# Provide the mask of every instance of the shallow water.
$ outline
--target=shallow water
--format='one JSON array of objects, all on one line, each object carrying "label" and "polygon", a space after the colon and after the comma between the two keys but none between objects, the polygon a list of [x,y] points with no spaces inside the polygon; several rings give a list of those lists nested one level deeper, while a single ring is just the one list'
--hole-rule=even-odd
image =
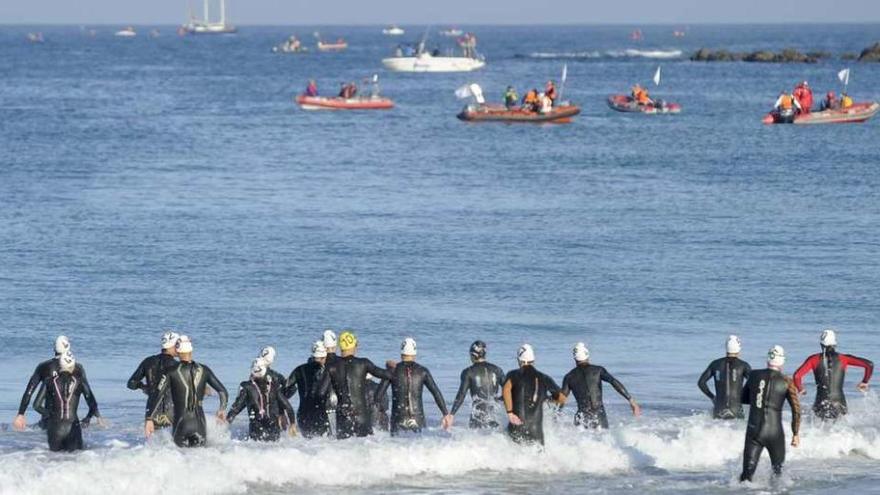
[{"label": "shallow water", "polygon": [[[792,47],[855,52],[875,41],[878,25],[858,26],[693,26],[683,40],[671,37],[672,27],[643,28],[647,40],[637,46],[628,40],[629,27],[475,28],[490,64],[476,74],[424,75],[388,74],[378,62],[395,44],[373,28],[246,28],[236,37],[179,39],[167,27],[160,38],[115,39],[105,27],[91,40],[74,27],[0,29],[0,222],[0,337],[6,350],[0,368],[0,418],[12,418],[26,378],[59,332],[69,335],[112,427],[86,432],[90,451],[74,456],[48,454],[42,432],[13,433],[0,426],[0,493],[178,493],[253,493],[319,492],[343,483],[349,491],[481,493],[558,491],[687,493],[736,492],[743,425],[711,423],[695,380],[732,331],[743,336],[745,358],[757,366],[772,343],[786,346],[790,371],[812,351],[823,326],[839,327],[842,350],[877,359],[880,187],[875,123],[803,129],[759,124],[778,91],[805,77],[820,92],[835,86],[840,60],[811,65],[698,64],[682,59],[701,46],[739,50]],[[395,357],[398,342],[409,334],[419,339],[420,361],[431,368],[448,401],[453,398],[471,340],[487,340],[491,359],[508,370],[520,342],[535,344],[540,368],[560,380],[571,365],[570,348],[578,340],[589,342],[594,359],[623,381],[644,407],[644,418],[634,422],[613,390],[606,390],[613,428],[598,435],[572,431],[568,416],[551,428],[545,453],[513,448],[503,437],[434,431],[417,440],[378,438],[348,442],[288,440],[272,447],[232,441],[225,429],[212,431],[210,449],[181,453],[164,440],[145,446],[138,433],[144,398],[123,385],[141,358],[154,351],[162,328],[172,326],[194,337],[197,359],[211,366],[230,389],[246,376],[250,359],[264,343],[278,347],[278,368],[286,373],[306,357],[308,346],[326,326],[357,329],[363,354],[378,362]],[[808,424],[780,482],[771,482],[765,458],[754,493],[867,490],[875,484],[880,447],[876,396],[860,397],[849,378],[851,416],[832,428]],[[494,100],[508,83],[522,90],[557,75],[568,62],[567,98],[585,107],[572,125],[533,127],[460,124],[454,117],[462,103],[452,95],[456,86],[476,80]],[[313,76],[327,93],[338,83],[375,73],[399,108],[378,114],[324,114],[299,112],[289,100]],[[661,62],[665,81],[653,94],[683,104],[682,116],[654,118],[613,114],[603,103],[607,95],[648,80]],[[339,55],[275,56],[268,49],[293,32],[305,38],[317,29],[328,36],[347,35],[353,48]],[[859,100],[880,99],[880,65],[853,65],[851,92]],[[685,54],[681,59],[621,56],[629,51]],[[29,45],[24,33],[43,29],[46,44]],[[237,439],[245,426],[240,419],[231,429]]]}]

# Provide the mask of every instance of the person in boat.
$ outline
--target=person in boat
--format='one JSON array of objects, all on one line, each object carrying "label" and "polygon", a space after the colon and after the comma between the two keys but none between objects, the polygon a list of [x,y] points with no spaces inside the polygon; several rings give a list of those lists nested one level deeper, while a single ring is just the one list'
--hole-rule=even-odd
[{"label": "person in boat", "polygon": [[865,394],[869,387],[868,383],[873,373],[873,363],[867,359],[847,354],[838,353],[836,333],[832,328],[823,331],[820,337],[821,353],[814,354],[808,357],[795,373],[793,378],[794,384],[801,395],[807,394],[802,381],[808,373],[812,372],[816,383],[816,393],[813,409],[815,415],[824,420],[835,420],[847,414],[847,403],[843,388],[847,367],[858,367],[864,369],[862,379],[858,384],[856,389]]},{"label": "person in boat", "polygon": [[793,92],[793,96],[799,102],[799,113],[808,114],[812,106],[813,100],[813,95],[812,90],[809,86],[807,81],[803,81],[796,86]]},{"label": "person in boat", "polygon": [[553,104],[555,104],[558,94],[554,81],[548,80],[545,86],[544,94],[550,99]]},{"label": "person in boat", "polygon": [[436,47],[431,52],[432,57],[437,57],[441,56],[440,48]]},{"label": "person in boat", "polygon": [[552,112],[553,108],[553,100],[545,93],[540,93],[538,96],[538,105],[539,103],[538,111],[539,113],[546,114]]},{"label": "person in boat", "polygon": [[394,57],[400,58],[403,57],[404,53],[403,48],[401,45],[397,45],[394,52]]},{"label": "person in boat", "polygon": [[783,90],[774,105],[775,110],[781,113],[789,113],[796,109],[799,110],[801,109],[799,101],[792,94],[787,92]]},{"label": "person in boat", "polygon": [[821,110],[833,110],[839,108],[840,103],[836,96],[835,91],[829,91],[826,95],[825,99],[823,101],[821,106]]},{"label": "person in boat", "polygon": [[846,93],[844,92],[841,97],[840,108],[845,109],[847,109],[853,106],[853,101],[851,97]]},{"label": "person in boat", "polygon": [[524,95],[522,102],[522,110],[529,111],[538,111],[538,93],[536,88],[533,88]]},{"label": "person in boat", "polygon": [[317,85],[315,80],[310,79],[308,83],[307,87],[305,91],[305,96],[312,97],[317,97],[319,94]]},{"label": "person in boat", "polygon": [[654,104],[649,95],[647,90],[638,84],[636,84],[632,89],[632,96],[633,100],[637,105],[642,106],[650,106]]},{"label": "person in boat", "polygon": [[504,94],[504,102],[507,109],[510,110],[514,109],[517,105],[519,101],[519,97],[514,87],[512,86],[508,86]]}]

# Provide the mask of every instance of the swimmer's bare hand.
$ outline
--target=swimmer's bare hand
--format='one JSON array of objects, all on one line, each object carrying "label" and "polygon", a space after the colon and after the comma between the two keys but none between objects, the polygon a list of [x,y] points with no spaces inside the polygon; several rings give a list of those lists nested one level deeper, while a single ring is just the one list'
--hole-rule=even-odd
[{"label": "swimmer's bare hand", "polygon": [[109,423],[107,420],[100,416],[94,418],[96,426],[102,429],[106,429],[109,425]]},{"label": "swimmer's bare hand", "polygon": [[637,417],[641,416],[641,408],[637,402],[634,399],[630,401],[630,405],[632,410],[633,417]]},{"label": "swimmer's bare hand", "polygon": [[864,382],[862,382],[857,385],[857,388],[860,392],[865,393],[868,391],[869,387],[868,383]]},{"label": "swimmer's bare hand", "polygon": [[448,430],[452,427],[454,422],[454,418],[455,417],[450,414],[448,414],[442,418],[441,422],[441,426],[444,430]]},{"label": "swimmer's bare hand", "polygon": [[797,448],[799,445],[799,437],[798,435],[794,435],[792,438],[791,442],[791,446],[795,448]]},{"label": "swimmer's bare hand", "polygon": [[807,392],[805,388],[801,388],[798,393],[803,396],[807,394]]},{"label": "swimmer's bare hand", "polygon": [[25,415],[20,414],[15,416],[13,423],[14,429],[18,431],[24,431],[27,425]]},{"label": "swimmer's bare hand", "polygon": [[221,410],[219,410],[216,415],[217,421],[218,424],[222,425],[227,423],[226,419],[226,415],[225,411]]},{"label": "swimmer's bare hand", "polygon": [[298,436],[298,432],[296,427],[295,425],[291,425],[288,429],[288,434],[290,437],[294,437]]},{"label": "swimmer's bare hand", "polygon": [[145,421],[144,428],[144,434],[145,438],[149,439],[152,435],[154,432],[155,427],[153,422],[150,418]]},{"label": "swimmer's bare hand", "polygon": [[516,414],[512,413],[508,413],[508,419],[511,424],[515,426],[519,426],[523,424],[523,422]]}]

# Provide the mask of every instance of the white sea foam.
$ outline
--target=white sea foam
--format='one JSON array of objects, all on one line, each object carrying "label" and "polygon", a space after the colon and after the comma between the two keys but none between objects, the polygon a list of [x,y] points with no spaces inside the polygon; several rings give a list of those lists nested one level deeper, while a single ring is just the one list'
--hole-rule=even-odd
[{"label": "white sea foam", "polygon": [[[582,475],[608,477],[631,472],[704,472],[712,474],[715,484],[728,482],[740,460],[744,422],[714,422],[704,414],[691,417],[632,420],[604,432],[583,432],[569,425],[566,417],[558,423],[547,420],[547,446],[545,450],[515,447],[503,434],[478,434],[459,427],[450,434],[432,431],[419,438],[390,438],[384,433],[368,439],[353,439],[340,443],[331,439],[287,439],[272,445],[231,440],[227,428],[211,426],[208,448],[184,450],[175,448],[165,432],[147,445],[122,441],[102,442],[77,455],[51,454],[41,447],[0,456],[0,495],[77,494],[92,495],[197,493],[202,494],[245,493],[255,486],[290,488],[387,486],[403,479],[438,480],[465,479],[477,472],[524,478]],[[877,415],[868,415],[831,425],[804,423],[801,449],[789,449],[789,461],[838,459],[856,455],[880,460],[880,434]],[[333,475],[341,466],[345,468],[346,478]]]},{"label": "white sea foam", "polygon": [[642,58],[671,59],[680,58],[683,52],[680,50],[650,50],[628,49],[619,49],[621,50],[593,51],[552,52],[532,52],[526,57],[538,59],[587,59],[610,58]]}]

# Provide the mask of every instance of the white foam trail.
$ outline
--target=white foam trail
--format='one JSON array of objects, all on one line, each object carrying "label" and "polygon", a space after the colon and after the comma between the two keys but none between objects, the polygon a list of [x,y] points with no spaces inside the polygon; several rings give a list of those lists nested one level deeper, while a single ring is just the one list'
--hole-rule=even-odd
[{"label": "white foam trail", "polygon": [[650,50],[628,49],[610,50],[604,52],[596,51],[553,52],[533,52],[528,55],[529,58],[544,59],[594,59],[607,57],[608,58],[640,58],[669,59],[680,58],[683,52],[680,50]]}]

